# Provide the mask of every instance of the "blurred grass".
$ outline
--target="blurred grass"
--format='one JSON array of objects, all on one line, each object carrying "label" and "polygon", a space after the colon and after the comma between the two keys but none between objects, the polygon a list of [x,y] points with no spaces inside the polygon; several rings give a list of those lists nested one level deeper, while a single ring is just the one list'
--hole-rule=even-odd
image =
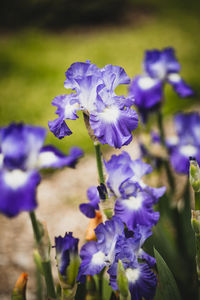
[{"label": "blurred grass", "polygon": [[[200,49],[199,28],[200,22],[195,10],[191,14],[185,9],[173,8],[172,3],[166,11],[165,6],[159,6],[158,1],[153,1],[153,9],[148,11],[142,10],[138,13],[134,12],[129,18],[133,17],[133,21],[123,26],[108,26],[80,29],[71,29],[64,32],[54,33],[31,29],[10,33],[1,33],[0,39],[0,126],[4,126],[13,121],[21,121],[44,126],[48,128],[47,121],[55,119],[55,108],[50,103],[56,95],[67,93],[63,86],[65,78],[64,73],[73,62],[89,60],[101,67],[107,64],[115,64],[123,67],[130,77],[140,73],[143,54],[146,49],[161,48],[168,46],[172,46],[176,49],[178,58],[182,66],[182,77],[198,92],[200,88],[200,75],[198,69],[200,62],[199,47]],[[67,122],[74,134],[60,141],[49,132],[47,138],[47,143],[52,143],[66,152],[71,145],[80,145],[88,153],[92,151],[92,145],[85,129],[82,118],[79,120]],[[199,101],[198,96],[193,99],[179,99],[170,87],[166,87],[166,101],[164,109],[164,113],[168,115],[187,108]],[[127,87],[119,87],[118,93],[127,93]]]}]

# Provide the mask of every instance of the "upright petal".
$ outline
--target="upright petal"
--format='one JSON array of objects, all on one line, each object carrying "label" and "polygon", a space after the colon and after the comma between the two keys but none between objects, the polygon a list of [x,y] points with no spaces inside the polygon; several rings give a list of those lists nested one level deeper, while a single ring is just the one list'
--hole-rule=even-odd
[{"label": "upright petal", "polygon": [[151,77],[153,78],[157,78],[162,80],[166,79],[167,75],[171,73],[178,73],[180,70],[180,66],[175,56],[175,52],[173,48],[169,47],[160,51],[156,49],[154,50],[146,51],[144,61],[144,69],[147,74]]},{"label": "upright petal", "polygon": [[111,91],[114,91],[117,86],[123,84],[128,84],[130,83],[130,79],[123,68],[119,66],[110,65],[106,65],[105,67],[101,69],[102,75],[106,88]]},{"label": "upright petal", "polygon": [[46,135],[46,131],[43,127],[39,127],[13,123],[7,127],[1,129],[1,147],[3,158],[3,163],[6,168],[11,169],[19,168],[20,169],[24,169],[34,168],[36,164],[38,154],[43,144]]},{"label": "upright petal", "polygon": [[85,77],[94,75],[99,76],[101,76],[100,71],[95,64],[92,64],[88,61],[84,62],[77,62],[72,64],[66,72],[65,75],[66,75],[66,79],[64,83],[64,87],[67,89],[71,89],[75,90],[79,89],[79,85],[77,82],[77,80],[83,79]]}]

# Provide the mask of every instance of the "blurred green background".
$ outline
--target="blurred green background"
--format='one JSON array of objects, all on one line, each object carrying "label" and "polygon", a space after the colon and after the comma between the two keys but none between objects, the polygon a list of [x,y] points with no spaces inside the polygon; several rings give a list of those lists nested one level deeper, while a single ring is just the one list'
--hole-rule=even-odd
[{"label": "blurred green background", "polygon": [[[142,71],[142,64],[143,54],[146,49],[161,48],[168,46],[174,47],[182,67],[181,76],[195,89],[197,96],[193,99],[179,99],[170,87],[166,87],[166,102],[164,108],[164,113],[169,115],[199,102],[200,78],[199,66],[200,62],[200,40],[199,35],[200,21],[199,17],[200,5],[198,1],[125,0],[76,0],[72,1],[56,0],[32,0],[8,1],[2,0],[0,17],[0,126],[6,126],[12,121],[20,121],[44,126],[48,129],[47,122],[56,118],[55,109],[50,103],[56,95],[67,93],[64,88],[65,72],[72,62],[90,60],[100,68],[107,64],[113,64],[122,66],[131,78]],[[56,144],[60,149],[67,151],[71,145],[81,145],[87,153],[92,149],[82,118],[67,123],[73,132],[71,136],[59,141],[49,131],[46,142]],[[127,87],[119,87],[118,93],[127,93]]]}]

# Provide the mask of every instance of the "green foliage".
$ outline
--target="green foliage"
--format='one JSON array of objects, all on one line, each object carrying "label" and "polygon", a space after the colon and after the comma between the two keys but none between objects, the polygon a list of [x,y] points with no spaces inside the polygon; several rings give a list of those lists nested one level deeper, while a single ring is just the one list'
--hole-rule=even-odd
[{"label": "green foliage", "polygon": [[157,268],[158,268],[159,282],[157,289],[158,290],[156,295],[155,298],[156,300],[160,299],[165,300],[173,299],[174,300],[181,300],[181,299],[175,280],[172,273],[171,272],[166,263],[156,249],[154,249],[154,252],[156,260]]}]

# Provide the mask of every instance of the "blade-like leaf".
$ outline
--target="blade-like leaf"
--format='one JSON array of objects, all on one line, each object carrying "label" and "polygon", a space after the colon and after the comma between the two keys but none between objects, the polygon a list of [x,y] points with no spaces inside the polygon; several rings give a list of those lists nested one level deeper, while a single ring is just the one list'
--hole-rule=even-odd
[{"label": "blade-like leaf", "polygon": [[162,257],[161,256],[156,249],[154,249],[154,253],[155,255],[158,272],[159,280],[158,286],[157,290],[158,288],[157,294],[158,292],[161,296],[161,298],[159,299],[166,300],[172,299],[175,300],[181,300],[180,294],[177,287],[176,282],[173,275]]}]

